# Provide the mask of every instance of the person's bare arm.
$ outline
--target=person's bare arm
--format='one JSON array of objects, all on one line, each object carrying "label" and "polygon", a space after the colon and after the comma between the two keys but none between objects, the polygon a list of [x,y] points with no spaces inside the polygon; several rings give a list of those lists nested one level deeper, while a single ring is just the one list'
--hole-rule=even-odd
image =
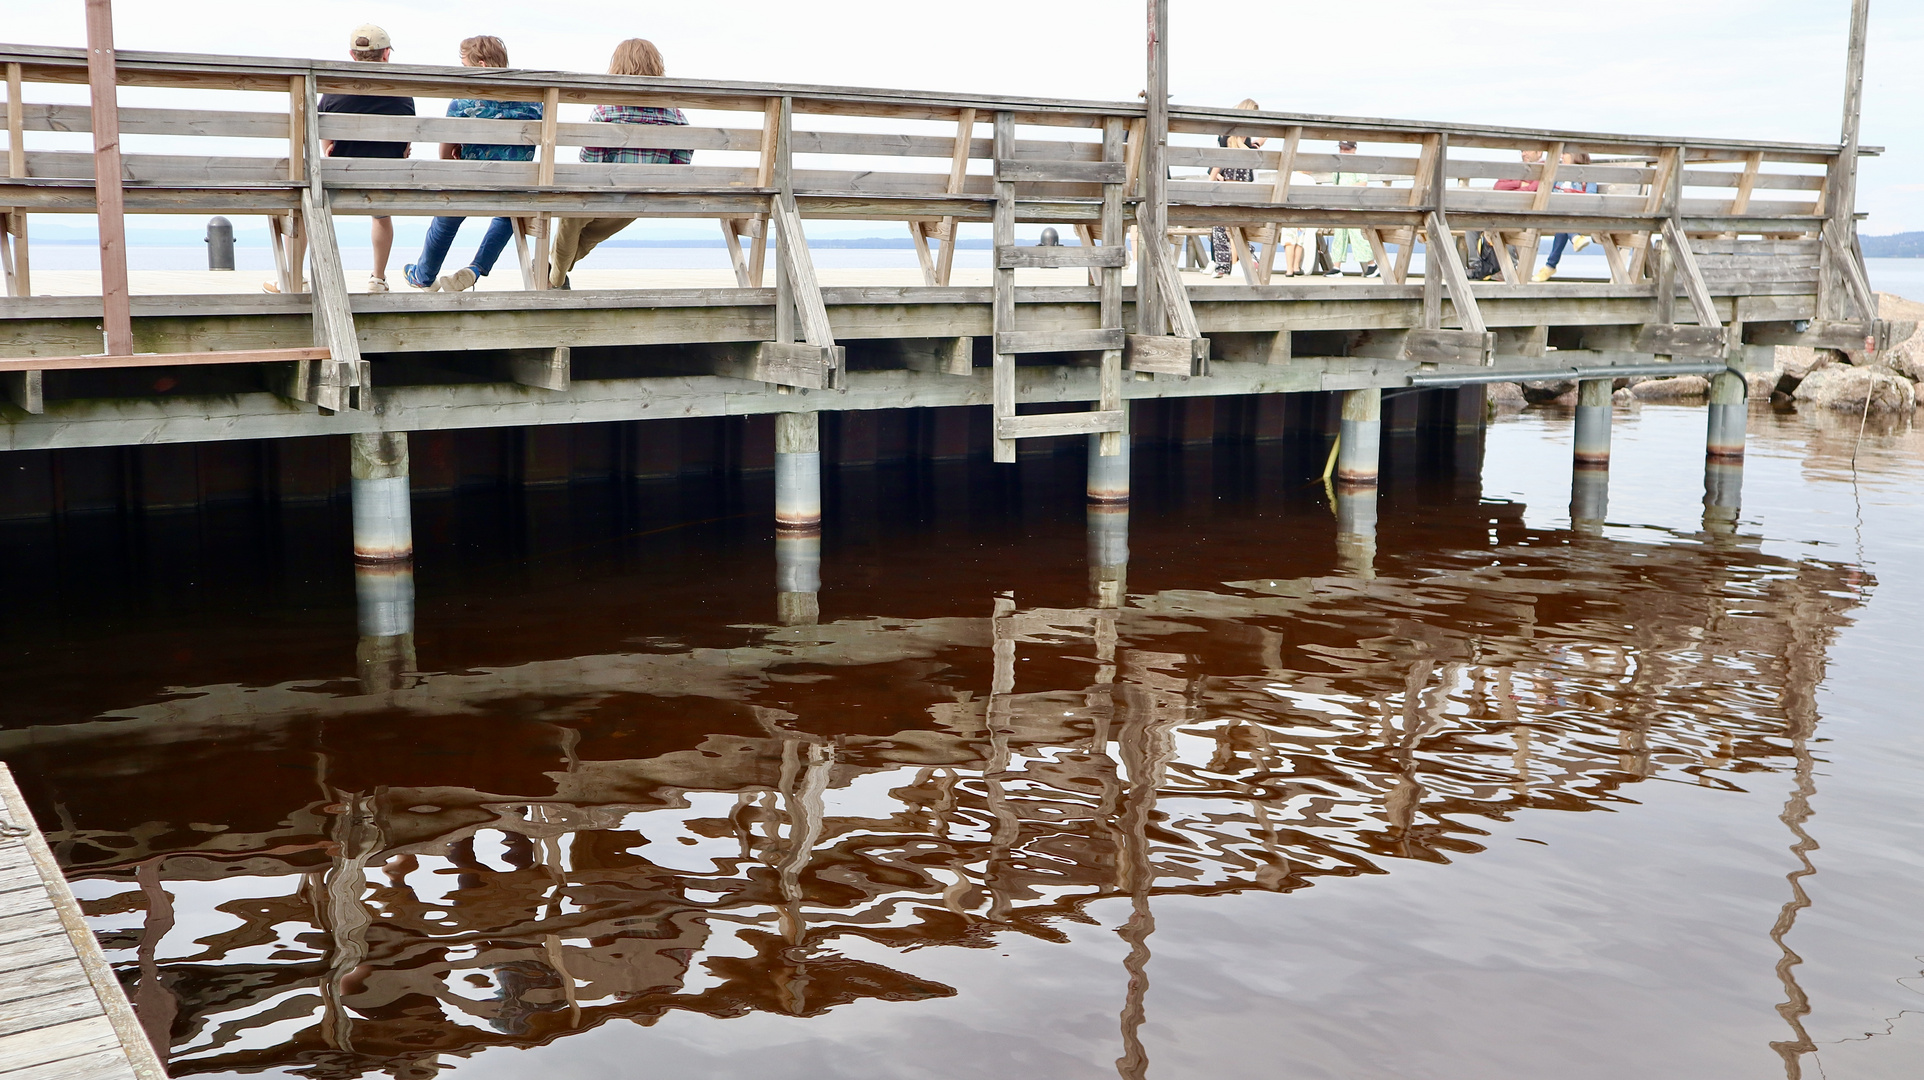
[{"label": "person's bare arm", "polygon": [[410,158],[413,144],[409,143],[404,145],[404,151],[402,157],[405,158]]},{"label": "person's bare arm", "polygon": [[324,156],[332,156],[335,144],[333,140],[322,140],[321,145]]},{"label": "person's bare arm", "polygon": [[440,157],[444,160],[451,160],[458,159],[460,155],[461,144],[452,144],[444,143],[440,145]]}]

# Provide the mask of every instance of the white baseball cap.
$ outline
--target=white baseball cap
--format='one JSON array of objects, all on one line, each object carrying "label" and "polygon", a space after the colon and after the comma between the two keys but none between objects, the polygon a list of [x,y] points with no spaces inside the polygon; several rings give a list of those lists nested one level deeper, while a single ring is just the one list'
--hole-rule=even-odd
[{"label": "white baseball cap", "polygon": [[382,28],[373,24],[365,24],[356,28],[352,33],[350,39],[350,48],[357,50],[386,49],[391,47],[390,35]]}]

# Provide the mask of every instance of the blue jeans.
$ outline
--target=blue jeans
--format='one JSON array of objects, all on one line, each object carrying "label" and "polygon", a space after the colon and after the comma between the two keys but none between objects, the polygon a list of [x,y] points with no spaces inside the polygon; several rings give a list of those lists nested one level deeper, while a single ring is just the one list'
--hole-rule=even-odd
[{"label": "blue jeans", "polygon": [[[467,218],[461,217],[435,217],[431,223],[419,261],[405,269],[409,285],[424,288],[434,283],[458,231]],[[512,237],[513,223],[508,217],[493,218],[470,266],[479,278],[487,276],[503,250]]]},{"label": "blue jeans", "polygon": [[1572,239],[1572,234],[1564,233],[1559,233],[1554,236],[1550,253],[1546,262],[1546,266],[1554,270],[1559,266],[1560,261]]}]

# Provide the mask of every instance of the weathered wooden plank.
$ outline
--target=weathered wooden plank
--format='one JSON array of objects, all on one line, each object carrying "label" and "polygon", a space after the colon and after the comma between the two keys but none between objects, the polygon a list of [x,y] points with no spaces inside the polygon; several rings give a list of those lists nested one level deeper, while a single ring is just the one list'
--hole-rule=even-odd
[{"label": "weathered wooden plank", "polygon": [[1127,369],[1138,372],[1191,376],[1205,373],[1209,358],[1209,342],[1205,337],[1189,338],[1161,335],[1131,334],[1126,337],[1124,362]]},{"label": "weathered wooden plank", "polygon": [[[0,1006],[0,1063],[11,1057],[10,1039],[20,1034],[100,1016],[101,1010],[98,997],[75,965],[74,984],[54,992]],[[64,937],[64,931],[55,920],[55,930]]]},{"label": "weathered wooden plank", "polygon": [[[291,130],[288,114],[274,112],[139,108],[120,107],[118,111],[120,132],[127,134],[287,139]],[[91,106],[83,104],[29,104],[24,105],[24,130],[77,133],[91,132]]]},{"label": "weathered wooden plank", "polygon": [[1635,351],[1677,357],[1693,357],[1716,358],[1724,355],[1726,334],[1721,325],[1709,327],[1650,324],[1641,328],[1636,339]]},{"label": "weathered wooden plank", "polygon": [[896,339],[892,342],[895,354],[906,369],[947,375],[966,376],[972,372],[974,336]]},{"label": "weathered wooden plank", "polygon": [[293,360],[326,360],[332,355],[327,347],[317,347],[207,352],[137,354],[126,356],[100,354],[41,357],[30,359],[0,359],[0,372],[18,372],[32,370],[82,370],[169,366],[192,366],[246,363],[281,362]]},{"label": "weathered wooden plank", "polygon": [[0,1075],[6,1075],[12,1070],[53,1063],[102,1051],[118,1049],[119,1039],[112,1024],[104,1016],[94,1015],[47,1027],[12,1034],[0,1039]]},{"label": "weathered wooden plank", "polygon": [[1412,329],[1404,341],[1401,358],[1419,363],[1461,363],[1477,365],[1487,364],[1494,352],[1496,340],[1494,333],[1479,333],[1467,330],[1429,329]]},{"label": "weathered wooden plank", "polygon": [[0,863],[30,865],[42,883],[43,894],[51,901],[62,935],[26,938],[0,949],[0,998],[9,1002],[0,1013],[0,1072],[15,1077],[23,1070],[112,1050],[124,1063],[116,1075],[144,1080],[164,1080],[165,1074],[104,958],[6,765],[0,763],[0,832],[17,834],[0,843]]},{"label": "weathered wooden plank", "polygon": [[509,376],[517,384],[548,390],[561,391],[568,389],[571,376],[571,349],[567,345],[548,349],[512,350],[506,358]]},{"label": "weathered wooden plank", "polygon": [[10,1071],[4,1074],[8,1080],[124,1080],[137,1075],[129,1066],[124,1056],[117,1047]]},{"label": "weathered wooden plank", "polygon": [[998,332],[995,336],[995,352],[1008,355],[1054,352],[1099,351],[1124,348],[1124,331],[1119,328],[1080,330],[1011,331]]},{"label": "weathered wooden plank", "polygon": [[1122,184],[1127,178],[1126,163],[1119,161],[1084,161],[1076,160],[1000,159],[995,162],[997,179],[1016,182],[1043,182],[1097,184]]},{"label": "weathered wooden plank", "polygon": [[1014,439],[1094,434],[1125,431],[1126,413],[1121,410],[1008,416],[997,419],[997,438]]},{"label": "weathered wooden plank", "polygon": [[1840,321],[1821,320],[1810,322],[1805,330],[1799,331],[1794,323],[1746,322],[1743,328],[1743,340],[1747,344],[1855,351],[1862,351],[1872,331],[1869,325],[1860,321]]},{"label": "weathered wooden plank", "polygon": [[1126,265],[1126,250],[1121,246],[1105,246],[1020,246],[998,247],[995,252],[997,268],[1006,269],[1029,268],[1072,268],[1081,267],[1104,268],[1120,268]]}]

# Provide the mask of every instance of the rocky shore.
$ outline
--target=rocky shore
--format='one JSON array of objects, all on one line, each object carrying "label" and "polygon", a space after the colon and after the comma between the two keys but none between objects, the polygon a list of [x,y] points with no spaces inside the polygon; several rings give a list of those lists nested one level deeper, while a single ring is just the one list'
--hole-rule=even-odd
[{"label": "rocky shore", "polygon": [[[1779,346],[1772,371],[1747,374],[1751,399],[1852,413],[1870,412],[1902,415],[1924,407],[1924,329],[1869,365],[1857,366],[1837,361],[1834,352]],[[1708,399],[1709,381],[1701,375],[1618,379],[1613,399],[1620,405],[1656,402],[1702,404]],[[1540,405],[1575,407],[1578,384],[1569,380],[1490,384],[1487,397],[1494,408],[1509,411]],[[1880,294],[1880,314],[1886,319],[1924,323],[1924,304],[1890,294]]]}]

